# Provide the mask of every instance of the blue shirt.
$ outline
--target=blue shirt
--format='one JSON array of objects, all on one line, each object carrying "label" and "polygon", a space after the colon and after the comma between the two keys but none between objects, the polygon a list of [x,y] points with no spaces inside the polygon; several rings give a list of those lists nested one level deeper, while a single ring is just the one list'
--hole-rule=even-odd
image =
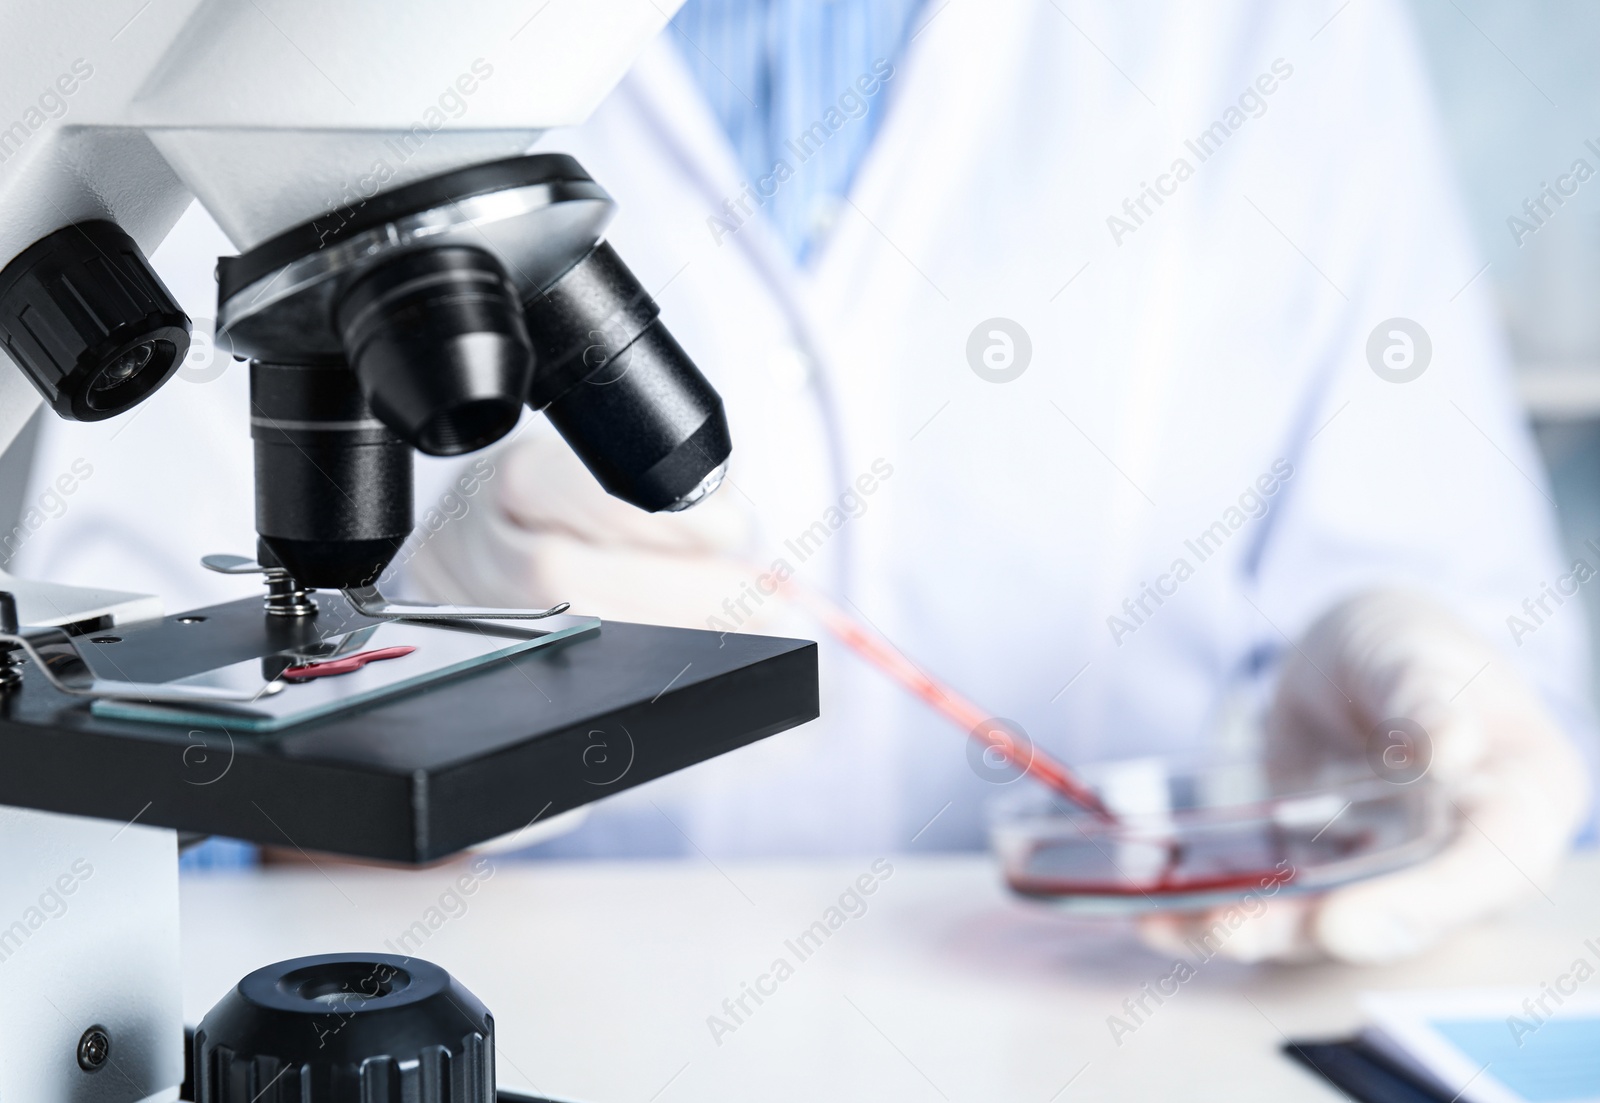
[{"label": "blue shirt", "polygon": [[729,216],[737,225],[748,208],[769,221],[796,261],[803,264],[832,223],[883,120],[896,63],[913,31],[913,20],[923,0],[689,0],[672,22],[679,50],[728,137],[750,184]]}]

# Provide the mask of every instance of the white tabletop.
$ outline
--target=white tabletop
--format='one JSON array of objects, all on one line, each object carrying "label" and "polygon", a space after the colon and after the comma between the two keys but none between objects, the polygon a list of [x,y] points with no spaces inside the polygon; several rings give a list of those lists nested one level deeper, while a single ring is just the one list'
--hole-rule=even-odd
[{"label": "white tabletop", "polygon": [[[1360,990],[1477,985],[1527,986],[1531,994],[1584,952],[1584,939],[1600,936],[1600,855],[1576,859],[1542,898],[1413,962],[1395,968],[1248,967],[1212,960],[1133,1031],[1115,1040],[1106,1019],[1172,968],[1172,960],[1141,950],[1121,927],[1075,921],[1008,898],[986,858],[893,858],[857,917],[845,919],[814,952],[789,945],[873,865],[870,859],[799,863],[523,863],[494,858],[463,908],[445,895],[467,864],[393,873],[344,867],[189,878],[183,885],[186,1014],[193,1023],[245,972],[277,959],[338,951],[381,951],[415,923],[435,925],[418,955],[450,969],[496,1016],[501,1085],[591,1102],[1004,1101],[1337,1099],[1337,1095],[1277,1052],[1284,1037],[1333,1036],[1354,1028]],[[722,1008],[767,974],[762,1004],[747,995],[741,1024]],[[734,1028],[715,1037],[707,1018],[715,1014]],[[780,982],[772,971],[780,959],[793,968]]]}]

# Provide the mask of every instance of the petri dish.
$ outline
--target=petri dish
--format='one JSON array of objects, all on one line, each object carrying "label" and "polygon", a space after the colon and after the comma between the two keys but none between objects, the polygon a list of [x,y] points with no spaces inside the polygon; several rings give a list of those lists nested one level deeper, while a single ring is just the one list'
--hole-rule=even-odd
[{"label": "petri dish", "polygon": [[1008,887],[1019,895],[1077,913],[1109,915],[1210,908],[1251,895],[1284,895],[1322,891],[1408,866],[1438,852],[1453,837],[1458,825],[1452,804],[1428,776],[1400,785],[1363,769],[1297,786],[1275,779],[1259,761],[1191,765],[1147,758],[1085,767],[1078,773],[1117,814],[1117,822],[1107,822],[1036,787],[1020,787],[991,803],[988,833]]}]

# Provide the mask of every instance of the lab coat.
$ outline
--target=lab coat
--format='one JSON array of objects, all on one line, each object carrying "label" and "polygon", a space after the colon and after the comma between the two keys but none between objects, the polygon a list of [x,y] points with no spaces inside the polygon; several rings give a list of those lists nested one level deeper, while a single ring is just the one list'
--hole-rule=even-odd
[{"label": "lab coat", "polygon": [[[1290,641],[1339,598],[1375,585],[1408,585],[1438,596],[1531,676],[1578,737],[1588,739],[1582,612],[1572,600],[1514,643],[1506,620],[1561,575],[1547,489],[1513,392],[1483,263],[1469,241],[1411,28],[1393,2],[1307,9],[1261,2],[1072,5],[1020,1],[939,7],[877,95],[890,97],[881,131],[813,264],[798,273],[758,215],[742,170],[666,35],[584,128],[546,136],[545,147],[570,150],[621,203],[610,239],[661,302],[664,318],[726,398],[735,444],[728,494],[759,523],[752,571],[728,593],[735,606],[694,610],[702,627],[737,622],[738,599],[781,562],[880,632],[911,659],[1070,761],[1175,753],[1236,753],[1249,733],[1228,719],[1241,697],[1248,714]],[[837,646],[803,613],[763,626],[822,640],[823,719],[616,802],[566,844],[573,851],[698,847],[713,855],[982,845],[985,805],[1013,789],[973,762],[964,735]],[[1417,321],[1432,342],[1430,364],[1410,383],[1381,379],[1367,355],[1372,330],[1394,317]],[[1008,383],[983,378],[967,355],[972,332],[994,317],[1018,323],[1032,345],[1029,366]]]},{"label": "lab coat", "polygon": [[[889,97],[887,117],[849,196],[806,270],[797,271],[753,210],[743,172],[679,58],[669,31],[583,127],[547,134],[540,147],[572,152],[621,204],[609,236],[726,401],[736,449],[725,494],[751,516],[750,573],[687,623],[738,629],[765,569],[829,592],[925,669],[1072,761],[1239,749],[1248,727],[1225,723],[1234,701],[1259,701],[1276,659],[1307,626],[1339,598],[1379,584],[1423,589],[1473,624],[1536,683],[1576,738],[1589,739],[1581,611],[1571,601],[1513,640],[1506,620],[1570,569],[1558,560],[1548,490],[1512,391],[1489,282],[1467,237],[1411,29],[1392,1],[1310,10],[1258,1],[1074,5],[1070,17],[1048,0],[951,4],[936,10],[877,94]],[[877,853],[983,844],[984,806],[1011,789],[974,764],[964,735],[825,638],[821,653],[824,719],[602,803],[553,853]],[[151,563],[233,548],[248,538],[246,482],[230,498],[178,501],[124,478],[117,501],[128,539]],[[63,558],[85,573],[96,498],[115,480],[89,481],[70,511],[29,543],[21,565],[55,575]],[[1428,334],[1432,356],[1419,378],[1395,383],[1373,369],[1368,337],[1387,319],[1411,319]],[[232,386],[176,382],[128,438],[195,448],[160,412]],[[223,456],[181,467],[197,485],[248,455],[240,432],[198,426]],[[1015,379],[982,365],[1025,332],[1028,364]],[[57,445],[78,427],[50,426],[41,470],[72,458]],[[802,612],[767,623],[793,635],[823,637]],[[219,517],[197,548],[179,529]]]}]

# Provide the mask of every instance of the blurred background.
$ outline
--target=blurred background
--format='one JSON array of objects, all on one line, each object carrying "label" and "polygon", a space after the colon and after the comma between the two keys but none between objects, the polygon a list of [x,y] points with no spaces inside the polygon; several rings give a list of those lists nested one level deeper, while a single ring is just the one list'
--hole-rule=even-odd
[{"label": "blurred background", "polygon": [[[1410,0],[1485,268],[1477,278],[1491,282],[1508,333],[1521,394],[1552,477],[1559,518],[1570,555],[1600,567],[1600,556],[1584,542],[1600,538],[1600,151],[1600,68],[1594,64],[1594,47],[1600,40],[1600,6],[1586,0],[1556,0],[1536,5],[1484,0]],[[1581,159],[1597,173],[1533,232],[1519,231],[1508,219],[1529,220],[1522,206]],[[1600,639],[1600,592],[1585,586],[1580,592],[1593,636]],[[1591,685],[1600,687],[1599,658]]]}]

